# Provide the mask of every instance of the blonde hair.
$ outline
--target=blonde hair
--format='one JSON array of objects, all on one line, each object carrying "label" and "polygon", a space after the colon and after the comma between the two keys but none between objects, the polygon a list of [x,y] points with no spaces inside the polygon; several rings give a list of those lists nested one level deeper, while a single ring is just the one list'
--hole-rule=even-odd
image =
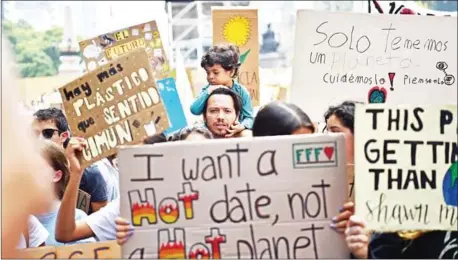
[{"label": "blonde hair", "polygon": [[426,231],[402,231],[397,233],[399,237],[400,237],[406,240],[413,240],[421,236],[426,233],[428,232]]},{"label": "blonde hair", "polygon": [[61,200],[63,197],[69,178],[70,174],[69,167],[69,163],[65,155],[65,152],[63,148],[53,142],[49,140],[43,140],[41,148],[41,155],[48,163],[53,169],[55,171],[61,171],[62,175],[61,179],[55,184],[55,190],[57,197]]}]

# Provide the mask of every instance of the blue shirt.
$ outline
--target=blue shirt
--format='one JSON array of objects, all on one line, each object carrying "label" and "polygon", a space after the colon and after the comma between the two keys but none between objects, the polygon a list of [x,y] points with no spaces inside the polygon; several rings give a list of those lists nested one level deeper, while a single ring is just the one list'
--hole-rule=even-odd
[{"label": "blue shirt", "polygon": [[[91,195],[90,202],[101,202],[108,201],[107,194],[107,185],[98,167],[94,165],[92,165],[85,169],[80,183],[80,189]],[[89,214],[93,213],[92,206],[89,209]]]},{"label": "blue shirt", "polygon": [[[234,81],[231,89],[238,94],[241,98],[242,106],[240,115],[239,120],[241,125],[245,126],[246,129],[252,129],[253,124],[254,120],[253,113],[253,108],[250,97],[249,93],[245,87]],[[192,114],[196,115],[200,115],[204,112],[203,110],[209,96],[208,89],[210,85],[206,85],[201,91],[198,97],[195,99],[190,108]]]},{"label": "blue shirt", "polygon": [[[36,217],[49,233],[49,235],[45,243],[46,246],[57,246],[66,245],[64,244],[56,241],[55,236],[55,228],[57,220],[58,213],[60,206],[60,202],[58,206],[54,211],[44,214],[40,215],[36,215]],[[77,209],[75,209],[75,220],[79,220],[83,219],[87,217],[86,213],[81,210]],[[89,238],[85,239],[69,243],[67,244],[71,244],[88,243],[95,242],[95,238]]]}]

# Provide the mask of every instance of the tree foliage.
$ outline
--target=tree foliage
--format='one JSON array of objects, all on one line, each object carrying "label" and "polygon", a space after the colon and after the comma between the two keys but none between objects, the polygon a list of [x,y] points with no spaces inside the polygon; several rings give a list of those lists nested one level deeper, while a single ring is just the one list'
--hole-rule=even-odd
[{"label": "tree foliage", "polygon": [[19,20],[16,24],[7,20],[3,20],[3,32],[12,44],[20,72],[22,77],[52,76],[57,74],[60,63],[60,52],[57,45],[62,41],[63,33],[63,29],[60,27],[55,27],[45,31],[36,31],[33,27],[23,20]]}]

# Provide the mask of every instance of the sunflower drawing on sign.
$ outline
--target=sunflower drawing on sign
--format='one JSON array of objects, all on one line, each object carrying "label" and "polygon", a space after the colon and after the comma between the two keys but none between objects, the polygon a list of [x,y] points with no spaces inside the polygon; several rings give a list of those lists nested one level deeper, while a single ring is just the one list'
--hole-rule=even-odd
[{"label": "sunflower drawing on sign", "polygon": [[[225,40],[239,47],[241,47],[247,44],[251,36],[251,24],[250,20],[243,16],[236,15],[236,16],[230,18],[223,26],[223,36]],[[240,56],[240,63],[243,64],[247,57],[251,49],[249,49]]]}]

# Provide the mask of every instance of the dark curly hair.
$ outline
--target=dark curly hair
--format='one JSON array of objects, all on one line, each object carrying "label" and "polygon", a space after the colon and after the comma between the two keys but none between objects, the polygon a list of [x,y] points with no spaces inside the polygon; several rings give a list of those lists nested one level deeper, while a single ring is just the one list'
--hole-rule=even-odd
[{"label": "dark curly hair", "polygon": [[204,117],[206,112],[208,104],[208,100],[209,100],[211,96],[219,94],[220,95],[226,95],[230,96],[233,100],[234,105],[234,109],[236,113],[237,118],[240,116],[242,105],[241,97],[237,93],[230,89],[225,87],[219,87],[221,88],[217,88],[211,92],[206,101],[203,108],[203,111]]},{"label": "dark curly hair", "polygon": [[52,120],[55,124],[60,134],[66,131],[69,131],[69,127],[68,122],[62,110],[61,110],[57,108],[47,108],[45,109],[41,109],[37,111],[33,114],[36,120],[41,121],[43,121]]},{"label": "dark curly hair", "polygon": [[201,67],[205,69],[207,67],[211,67],[217,64],[221,65],[226,71],[230,71],[235,70],[231,78],[237,78],[240,65],[239,58],[240,55],[238,47],[235,45],[224,44],[220,44],[211,47],[202,57],[201,62]]},{"label": "dark curly hair", "polygon": [[153,144],[167,142],[167,139],[165,135],[161,133],[162,134],[151,135],[153,136],[148,136],[143,139],[143,144],[147,145],[151,145]]},{"label": "dark curly hair", "polygon": [[338,105],[329,107],[329,108],[324,115],[325,122],[333,115],[334,115],[341,121],[342,125],[350,129],[351,133],[354,134],[354,122],[355,104],[363,104],[362,102],[350,101],[344,101],[344,102]]},{"label": "dark curly hair", "polygon": [[184,140],[192,133],[197,133],[202,135],[206,138],[209,139],[213,139],[213,136],[211,132],[206,128],[205,127],[196,125],[197,126],[188,126],[181,129],[167,136],[167,141],[179,141]]}]

